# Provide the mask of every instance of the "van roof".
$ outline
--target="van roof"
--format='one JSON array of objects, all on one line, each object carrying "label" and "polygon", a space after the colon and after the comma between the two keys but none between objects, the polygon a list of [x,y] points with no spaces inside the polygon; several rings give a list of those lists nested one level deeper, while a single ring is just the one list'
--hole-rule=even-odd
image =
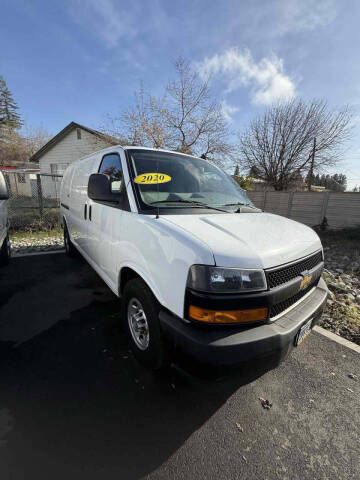
[{"label": "van roof", "polygon": [[135,149],[139,150],[158,151],[168,153],[175,153],[175,154],[187,156],[195,158],[200,158],[193,155],[184,153],[173,150],[169,150],[160,148],[154,148],[138,146],[123,146],[119,145],[119,147],[123,148],[124,150]]},{"label": "van roof", "polygon": [[78,159],[78,161],[85,160],[94,156],[95,155],[104,154],[108,152],[110,153],[117,149],[130,150],[134,149],[139,150],[150,151],[154,151],[181,155],[188,156],[195,158],[199,158],[194,155],[186,154],[172,150],[168,150],[159,148],[153,148],[140,146],[136,146],[126,145],[126,146],[118,144],[119,145],[114,145],[101,150],[97,151]]}]

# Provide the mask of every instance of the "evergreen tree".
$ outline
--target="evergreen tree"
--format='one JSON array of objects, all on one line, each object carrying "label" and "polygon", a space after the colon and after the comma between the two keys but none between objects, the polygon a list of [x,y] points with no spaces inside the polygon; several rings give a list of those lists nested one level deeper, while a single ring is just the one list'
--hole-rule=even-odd
[{"label": "evergreen tree", "polygon": [[252,166],[249,171],[249,176],[255,178],[259,178],[260,174],[259,170],[256,166]]},{"label": "evergreen tree", "polygon": [[18,109],[18,105],[14,100],[10,91],[7,86],[6,82],[2,76],[0,76],[0,127],[7,127],[11,129],[20,129],[23,123],[21,118],[19,114],[17,113]]},{"label": "evergreen tree", "polygon": [[[316,181],[315,176],[314,174],[311,175],[310,184],[312,185],[316,185]],[[305,178],[305,182],[308,183],[309,183],[309,178],[310,174],[308,173]]]},{"label": "evergreen tree", "polygon": [[234,176],[239,176],[239,165],[236,165],[235,167]]},{"label": "evergreen tree", "polygon": [[345,191],[347,186],[347,180],[346,175],[342,174],[340,174],[338,175],[340,186],[341,184],[341,191]]},{"label": "evergreen tree", "polygon": [[325,185],[326,189],[331,190],[331,186],[332,182],[331,176],[328,174],[326,174],[325,179]]},{"label": "evergreen tree", "polygon": [[326,175],[322,174],[321,177],[318,174],[316,177],[316,185],[322,186],[324,187],[328,190],[338,192],[343,192],[346,190],[347,184],[347,180],[346,175],[342,174]]}]

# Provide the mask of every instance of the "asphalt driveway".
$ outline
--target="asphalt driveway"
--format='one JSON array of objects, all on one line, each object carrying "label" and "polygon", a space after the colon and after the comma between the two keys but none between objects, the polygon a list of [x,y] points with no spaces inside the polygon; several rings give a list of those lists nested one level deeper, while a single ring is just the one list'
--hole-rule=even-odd
[{"label": "asphalt driveway", "polygon": [[[279,368],[267,372],[262,369],[254,372],[249,366],[221,381],[200,380],[175,368],[161,376],[147,372],[135,362],[119,329],[119,301],[82,259],[69,260],[62,254],[14,258],[9,266],[0,270],[0,480],[37,479],[152,479],[359,479],[360,472],[360,355],[314,332]],[[258,397],[270,400],[272,408],[264,410]],[[357,375],[357,379],[348,378],[351,373]]]}]

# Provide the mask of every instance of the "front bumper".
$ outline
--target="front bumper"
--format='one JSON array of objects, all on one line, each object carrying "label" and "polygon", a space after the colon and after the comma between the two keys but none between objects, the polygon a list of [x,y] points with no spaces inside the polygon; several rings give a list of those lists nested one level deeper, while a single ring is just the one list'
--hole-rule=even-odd
[{"label": "front bumper", "polygon": [[279,363],[288,353],[294,344],[295,337],[301,326],[312,317],[314,327],[322,313],[328,294],[328,290],[324,280],[320,279],[317,285],[305,299],[271,323],[251,327],[235,326],[216,328],[212,326],[199,325],[192,323],[187,323],[167,312],[161,310],[159,317],[164,335],[171,343],[176,352],[180,352],[200,362],[218,366],[233,365],[238,363],[269,356],[276,356]]}]

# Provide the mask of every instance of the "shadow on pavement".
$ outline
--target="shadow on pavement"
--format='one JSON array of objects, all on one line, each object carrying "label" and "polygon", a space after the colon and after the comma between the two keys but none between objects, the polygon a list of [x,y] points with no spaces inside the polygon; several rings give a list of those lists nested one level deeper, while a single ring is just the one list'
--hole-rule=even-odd
[{"label": "shadow on pavement", "polygon": [[202,425],[216,412],[239,387],[254,380],[270,368],[269,364],[254,371],[244,369],[224,380],[215,382],[197,378],[175,368],[161,375],[148,372],[136,363],[128,349],[124,336],[119,330],[119,301],[88,266],[80,259],[72,261],[60,254],[48,256],[17,259],[0,273],[0,290],[7,295],[0,294],[0,348],[3,353],[0,369],[1,381],[0,420],[0,475],[2,480],[24,478],[29,479],[100,478],[135,479],[149,474],[164,462]]}]

